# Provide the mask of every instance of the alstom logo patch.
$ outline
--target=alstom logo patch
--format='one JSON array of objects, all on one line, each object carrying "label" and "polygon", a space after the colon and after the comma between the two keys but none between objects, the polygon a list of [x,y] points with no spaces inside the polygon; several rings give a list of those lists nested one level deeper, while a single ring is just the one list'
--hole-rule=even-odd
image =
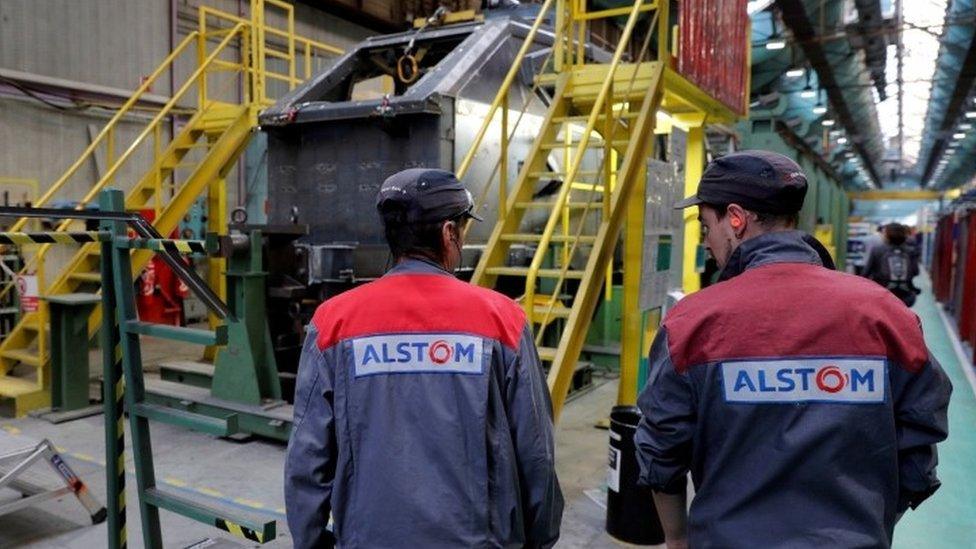
[{"label": "alstom logo patch", "polygon": [[474,336],[455,334],[424,333],[420,334],[393,334],[360,338],[352,340],[355,368],[355,376],[401,373],[450,373],[479,374],[483,372],[484,354],[484,339]]},{"label": "alstom logo patch", "polygon": [[884,358],[805,358],[799,359],[757,360],[725,362],[721,364],[725,398],[726,402],[749,403],[841,402],[846,403],[879,403],[885,401],[887,375]]}]

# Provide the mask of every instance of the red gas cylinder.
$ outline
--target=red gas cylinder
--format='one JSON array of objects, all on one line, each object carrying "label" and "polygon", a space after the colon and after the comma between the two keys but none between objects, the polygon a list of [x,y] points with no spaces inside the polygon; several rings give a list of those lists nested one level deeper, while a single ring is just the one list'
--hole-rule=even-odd
[{"label": "red gas cylinder", "polygon": [[[183,300],[188,294],[188,289],[159,255],[154,255],[136,281],[136,303],[140,320],[147,322],[179,326],[183,324]],[[155,214],[154,210],[140,210],[140,214],[150,222],[154,220]],[[169,238],[178,238],[178,234],[175,230]]]}]

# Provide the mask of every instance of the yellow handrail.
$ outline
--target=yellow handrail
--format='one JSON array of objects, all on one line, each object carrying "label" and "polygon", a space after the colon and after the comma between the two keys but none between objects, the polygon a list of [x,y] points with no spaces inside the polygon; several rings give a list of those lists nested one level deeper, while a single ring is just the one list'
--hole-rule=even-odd
[{"label": "yellow handrail", "polygon": [[[608,157],[612,159],[615,155],[615,151],[611,148],[613,134],[616,130],[615,126],[620,123],[621,118],[614,118],[611,122],[611,117],[616,106],[607,102],[604,137],[608,150],[601,162],[601,168],[597,170],[597,174],[607,168],[606,172],[608,185],[599,186],[594,184],[585,189],[590,191],[590,197],[595,192],[601,192],[603,196],[603,210],[605,215],[609,212],[611,195],[614,191],[615,165],[607,166]],[[558,295],[565,281],[570,264],[568,259],[563,264],[558,277],[554,283],[554,288],[547,302],[547,307],[541,322],[542,327],[547,325],[557,302]],[[564,255],[570,260],[575,253],[592,203],[591,198],[587,198],[577,226],[575,237],[570,240],[572,244],[568,250],[564,247]],[[651,33],[647,33],[636,59],[638,63],[644,57],[650,44]],[[628,97],[635,84],[638,73],[636,66],[630,79],[625,96]],[[607,282],[606,292],[609,300],[611,288],[612,265],[608,265]],[[649,27],[653,28],[662,20],[660,11],[656,11]],[[541,345],[543,331],[541,329],[536,337],[536,344]],[[607,79],[612,81],[612,73]],[[579,188],[574,182],[573,187]]]},{"label": "yellow handrail", "polygon": [[[237,34],[243,30],[244,24],[237,24],[232,32],[227,35],[214,50],[161,109],[145,128],[120,157],[116,159],[102,177],[78,203],[74,209],[83,209],[111,180],[134,152],[166,117],[179,101],[192,87],[210,65]],[[22,271],[26,271],[36,264],[41,266],[45,257],[52,244],[43,244],[36,253],[25,265]],[[65,232],[74,220],[66,219],[56,226],[55,232]],[[186,38],[196,38],[199,34],[195,31]]]},{"label": "yellow handrail", "polygon": [[[75,209],[83,209],[107,185],[117,177],[120,169],[149,136],[155,137],[153,158],[159,159],[161,130],[164,119],[182,111],[176,104],[185,97],[195,83],[198,87],[198,104],[194,108],[199,115],[213,104],[207,102],[207,75],[220,71],[239,72],[244,78],[243,83],[245,104],[259,107],[269,102],[263,86],[268,78],[286,80],[292,89],[302,81],[295,76],[299,55],[304,55],[305,76],[310,78],[313,58],[326,54],[343,54],[339,48],[295,34],[292,5],[280,0],[251,0],[251,18],[247,19],[206,6],[198,7],[199,29],[189,33],[150,75],[142,83],[116,112],[72,165],[34,202],[34,206],[42,206],[48,203],[101,147],[105,145],[108,169],[78,203]],[[116,130],[123,119],[135,109],[139,108],[137,104],[159,78],[176,64],[178,60],[194,42],[197,46],[196,69],[181,88],[173,93],[168,102],[155,115],[121,156],[115,157]],[[266,71],[263,57],[272,52],[263,41],[266,34],[284,37],[287,43],[289,68],[287,77]],[[284,10],[287,21],[287,30],[264,25],[264,12],[267,5]],[[26,262],[21,273],[43,268],[43,262],[50,245],[43,245]],[[241,42],[241,62],[235,63],[217,57],[238,37]],[[230,24],[226,26],[207,29],[208,16]],[[155,185],[157,210],[161,208],[159,192],[163,185],[157,174]],[[10,231],[22,230],[28,218],[20,218],[11,226]],[[207,55],[208,38],[216,42],[221,39],[213,50]],[[55,228],[64,232],[72,223],[64,220]],[[11,290],[10,286],[0,290],[0,299]]]},{"label": "yellow handrail", "polygon": [[535,21],[513,61],[511,67],[503,80],[495,97],[470,148],[457,169],[457,179],[462,179],[470,168],[475,154],[485,136],[496,111],[500,106],[503,100],[507,100],[509,90],[522,65],[524,59],[534,41],[535,36],[545,19],[547,12],[553,4],[553,0],[545,0]]},{"label": "yellow handrail", "polygon": [[[65,184],[95,152],[97,148],[114,130],[120,121],[149,89],[155,81],[169,66],[195,39],[197,33],[194,31],[183,40],[164,61],[143,83],[123,105],[109,121],[80,156],[68,169],[36,202],[33,206],[38,207],[45,205]],[[9,231],[14,232],[21,230],[29,218],[21,218],[10,227]]]},{"label": "yellow handrail", "polygon": [[[616,71],[619,66],[632,34],[643,5],[644,0],[635,0],[615,51],[607,70],[607,75],[602,84],[587,119],[587,124],[572,160],[572,164],[565,175],[564,183],[574,181],[582,163],[591,135],[594,131],[603,106],[610,92]],[[554,206],[541,236],[537,250],[529,267],[525,283],[526,291],[523,304],[529,326],[533,324],[535,294],[535,286],[545,253],[550,244],[561,214],[561,210],[568,200],[571,184],[563,184],[554,202]],[[557,35],[557,42],[561,38]]]}]

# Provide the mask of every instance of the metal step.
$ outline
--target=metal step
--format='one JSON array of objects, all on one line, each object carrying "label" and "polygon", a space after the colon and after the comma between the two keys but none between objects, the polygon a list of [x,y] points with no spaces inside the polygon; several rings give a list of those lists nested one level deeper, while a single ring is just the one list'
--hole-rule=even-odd
[{"label": "metal step", "polygon": [[[544,142],[540,145],[542,149],[553,150],[567,148],[574,149],[578,149],[579,142],[572,142],[568,144],[563,142]],[[596,139],[591,139],[587,144],[587,149],[601,149],[607,145],[604,141]],[[626,147],[630,140],[612,140],[610,143],[611,147],[618,148]]]},{"label": "metal step", "polygon": [[229,532],[234,535],[259,544],[263,544],[276,538],[277,522],[263,514],[250,513],[224,505],[217,501],[186,492],[178,492],[163,487],[157,486],[144,490],[145,501],[150,505],[186,516]]},{"label": "metal step", "polygon": [[81,281],[88,282],[101,283],[101,273],[78,272],[74,272],[69,274],[69,278]]},{"label": "metal step", "polygon": [[[519,276],[524,277],[528,275],[529,269],[525,267],[489,267],[486,271],[489,275],[504,276]],[[545,278],[560,278],[562,275],[562,269],[538,269],[538,277]],[[582,279],[586,271],[576,270],[567,270],[565,276],[568,279]]]},{"label": "metal step", "polygon": [[[504,234],[500,237],[502,241],[517,242],[540,242],[542,238],[542,234],[518,233],[512,234]],[[578,237],[571,235],[553,235],[550,241],[560,243],[570,243],[576,241],[589,244],[596,242],[596,237],[591,235],[582,235]]]},{"label": "metal step", "polygon": [[549,320],[560,318],[567,318],[570,316],[572,309],[561,304],[559,303],[553,305],[551,311],[548,305],[544,304],[537,304],[533,309],[533,313],[535,321],[541,321],[548,316]]},{"label": "metal step", "polygon": [[41,362],[40,357],[36,354],[26,351],[12,349],[14,350],[7,350],[0,352],[0,356],[26,364],[35,366],[39,366]]},{"label": "metal step", "polygon": [[[554,202],[540,201],[533,201],[531,202],[517,202],[514,206],[518,209],[542,208],[551,209],[557,206]],[[603,204],[602,202],[568,202],[562,206],[571,209],[586,209],[588,206],[590,210],[602,210]]]},{"label": "metal step", "polygon": [[239,431],[237,414],[230,414],[222,418],[218,418],[160,405],[142,402],[135,405],[135,413],[139,416],[148,419],[187,428],[217,436],[231,436]]},{"label": "metal step", "polygon": [[[531,178],[542,179],[559,179],[565,177],[566,172],[541,171],[537,172],[530,172],[529,175]],[[575,175],[578,177],[593,177],[602,175],[602,172],[594,170],[578,170]]]},{"label": "metal step", "polygon": [[[551,120],[556,123],[575,122],[587,123],[590,115],[576,115],[557,117],[555,117]],[[625,113],[618,113],[613,116],[612,119],[620,119],[629,120],[636,119],[639,113],[630,112]],[[606,120],[606,115],[601,114],[597,117],[599,121]]]},{"label": "metal step", "polygon": [[554,360],[557,350],[556,348],[550,347],[537,347],[538,354],[541,360],[550,362]]}]

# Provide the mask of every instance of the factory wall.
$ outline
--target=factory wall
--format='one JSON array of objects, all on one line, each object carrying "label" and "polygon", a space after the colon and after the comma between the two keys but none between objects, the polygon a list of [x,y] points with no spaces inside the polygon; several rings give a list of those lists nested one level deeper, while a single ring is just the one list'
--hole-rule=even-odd
[{"label": "factory wall", "polygon": [[740,146],[744,149],[760,149],[773,151],[788,156],[797,162],[806,174],[808,182],[808,191],[799,218],[799,228],[816,235],[818,225],[828,225],[833,228],[828,240],[832,243],[834,258],[838,268],[842,270],[846,268],[847,244],[847,227],[850,205],[850,201],[838,182],[808,157],[789,145],[774,131],[751,131],[753,124],[744,123],[737,126],[741,139]]},{"label": "factory wall", "polygon": [[[198,0],[86,0],[82,2],[67,2],[55,0],[2,0],[0,4],[0,68],[67,80],[81,88],[92,85],[132,90],[166,58],[172,46],[196,28]],[[76,159],[112,114],[109,110],[94,107],[57,109],[30,98],[6,82],[0,80],[0,177],[36,178],[41,184],[41,192],[58,178]],[[347,47],[371,34],[368,30],[303,4],[296,4],[296,32],[339,47]],[[95,183],[96,167],[84,166],[71,182],[62,198],[78,199]],[[205,5],[247,17],[250,0],[206,0]],[[121,172],[117,185],[124,188],[132,185],[147,166],[147,159],[137,155],[131,168]],[[140,120],[133,120],[119,137],[117,150],[122,150],[141,128]],[[228,176],[229,206],[237,206],[238,188],[243,185],[235,170]],[[178,88],[192,69],[192,62],[178,63],[172,76]],[[167,97],[171,90],[171,79],[168,73],[150,91]],[[281,27],[283,19],[271,10],[267,18],[269,23]]]}]

